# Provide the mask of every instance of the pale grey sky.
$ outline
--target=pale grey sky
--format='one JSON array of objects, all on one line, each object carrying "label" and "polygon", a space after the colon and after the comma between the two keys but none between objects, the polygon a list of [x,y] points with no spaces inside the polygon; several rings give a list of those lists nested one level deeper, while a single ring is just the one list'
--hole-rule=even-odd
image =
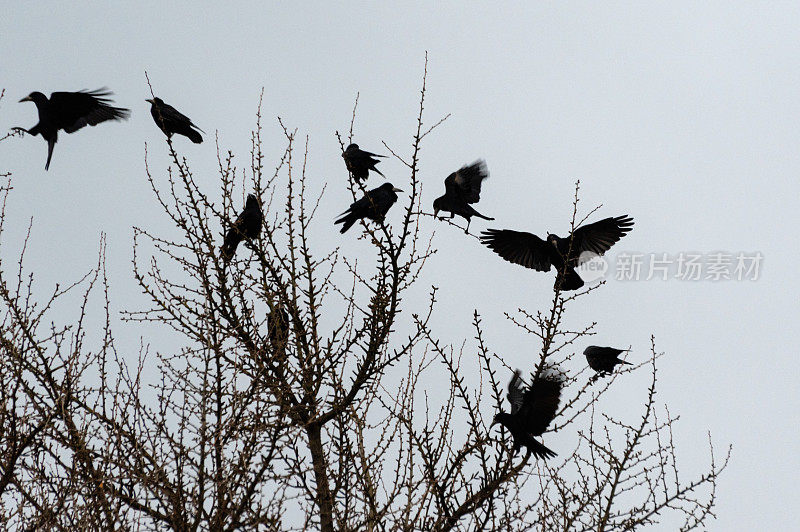
[{"label": "pale grey sky", "polygon": [[[615,253],[762,252],[761,278],[756,282],[613,281],[570,311],[570,324],[600,321],[593,343],[634,347],[629,358],[645,358],[651,332],[662,351],[659,400],[682,417],[676,434],[685,475],[700,471],[707,461],[707,430],[719,447],[734,444],[733,462],[720,481],[714,530],[787,530],[797,527],[795,488],[800,467],[799,418],[797,234],[800,121],[800,5],[793,3],[672,2],[475,4],[466,2],[308,4],[139,2],[124,6],[106,3],[18,2],[6,5],[0,23],[0,85],[8,91],[0,109],[0,129],[36,124],[35,105],[15,103],[28,92],[112,88],[116,104],[133,109],[131,120],[60,135],[49,173],[43,170],[47,150],[42,138],[13,139],[0,145],[1,170],[12,170],[15,176],[3,246],[4,260],[17,250],[31,216],[35,222],[27,260],[43,287],[78,277],[95,265],[100,231],[108,234],[108,266],[116,307],[144,304],[130,273],[132,226],[167,228],[144,177],[144,141],[157,176],[167,165],[162,136],[151,120],[143,71],[147,68],[158,95],[188,115],[210,135],[202,146],[177,141],[208,189],[216,189],[214,133],[245,162],[259,93],[264,86],[265,136],[271,163],[284,147],[274,116],[310,136],[309,172],[318,187],[329,183],[319,220],[331,220],[348,204],[343,165],[333,131],[348,127],[354,96],[360,90],[357,142],[382,154],[380,139],[405,151],[412,135],[425,49],[430,53],[428,119],[454,114],[425,144],[422,159],[425,205],[442,192],[442,179],[458,166],[483,156],[491,169],[478,210],[498,220],[473,226],[565,233],[574,180],[581,179],[583,207],[604,204],[592,219],[628,213],[636,218],[635,230],[614,248]],[[481,310],[491,346],[519,367],[529,360],[531,342],[502,318],[502,311],[546,306],[554,278],[505,263],[452,227],[438,226],[438,249],[424,281],[442,289],[436,329],[445,340],[458,344],[471,336],[471,309]],[[319,244],[357,255],[364,244],[319,223]],[[642,382],[631,379],[635,402],[618,387],[606,407],[634,416]],[[117,335],[133,357],[142,331],[122,324]],[[405,174],[395,160],[381,165],[388,178]],[[574,435],[557,434],[547,442],[568,447]]]}]

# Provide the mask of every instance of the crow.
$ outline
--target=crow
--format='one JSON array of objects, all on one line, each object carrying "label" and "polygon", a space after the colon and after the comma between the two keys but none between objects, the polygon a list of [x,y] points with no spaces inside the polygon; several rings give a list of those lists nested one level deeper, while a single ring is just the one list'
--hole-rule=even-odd
[{"label": "crow", "polygon": [[578,228],[567,238],[561,238],[553,234],[548,235],[546,241],[531,233],[508,230],[490,229],[481,233],[481,242],[507,261],[538,271],[548,272],[553,265],[556,269],[557,273],[554,289],[567,291],[577,290],[585,284],[574,268],[591,258],[583,254],[601,255],[633,228],[633,218],[624,215],[613,218],[610,217]]},{"label": "crow", "polygon": [[364,197],[351,204],[349,208],[339,216],[341,217],[334,222],[334,224],[344,224],[339,232],[344,233],[359,219],[367,218],[375,221],[382,221],[390,208],[398,200],[397,192],[402,192],[402,190],[395,187],[389,182],[365,193]]},{"label": "crow", "polygon": [[588,363],[591,368],[596,371],[598,377],[603,374],[609,374],[613,372],[615,366],[622,364],[632,365],[631,363],[618,358],[620,354],[626,351],[609,347],[590,346],[585,349],[583,353],[586,357]]},{"label": "crow", "polygon": [[225,235],[223,244],[221,248],[221,256],[226,263],[232,259],[240,242],[244,239],[255,239],[260,233],[262,228],[263,218],[263,214],[259,200],[253,194],[249,194],[246,201],[245,208],[228,230]]},{"label": "crow", "polygon": [[516,370],[509,384],[507,397],[511,405],[511,412],[507,413],[502,410],[495,416],[492,425],[500,424],[509,430],[513,438],[513,450],[515,455],[522,445],[537,458],[550,458],[557,454],[533,438],[543,434],[556,415],[561,391],[564,381],[558,373],[550,368],[546,368],[533,378],[531,385],[526,389],[522,380],[520,370]]},{"label": "crow", "polygon": [[471,217],[475,216],[487,220],[495,220],[493,218],[482,215],[469,205],[479,202],[482,181],[488,177],[488,171],[485,161],[479,160],[468,166],[464,166],[457,171],[450,174],[445,180],[445,194],[433,201],[434,216],[438,217],[438,211],[450,212],[451,220],[456,214],[468,220],[465,232],[468,232]]},{"label": "crow", "polygon": [[31,101],[35,103],[39,116],[39,121],[31,130],[15,126],[14,130],[25,132],[33,136],[39,134],[48,142],[48,152],[45,170],[49,169],[54,147],[57,141],[58,131],[63,130],[67,133],[72,133],[88,125],[94,126],[105,121],[127,119],[130,114],[128,109],[109,106],[111,92],[104,88],[93,91],[63,92],[55,92],[51,93],[50,99],[40,92],[33,92],[19,102]]},{"label": "crow", "polygon": [[196,144],[202,143],[202,137],[198,131],[203,131],[198,127],[187,117],[170,105],[165,103],[158,96],[144,101],[151,103],[151,114],[156,124],[169,139],[174,134],[184,135]]},{"label": "crow", "polygon": [[384,177],[385,177],[375,166],[380,162],[376,157],[386,157],[383,155],[379,155],[361,150],[358,145],[353,143],[348,146],[342,154],[344,160],[347,168],[355,181],[359,182],[367,179],[369,170],[373,171]]}]

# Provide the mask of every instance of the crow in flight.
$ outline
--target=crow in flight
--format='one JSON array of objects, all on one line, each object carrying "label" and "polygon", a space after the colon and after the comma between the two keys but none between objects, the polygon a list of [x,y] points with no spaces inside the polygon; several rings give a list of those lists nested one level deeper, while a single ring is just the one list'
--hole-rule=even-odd
[{"label": "crow in flight", "polygon": [[433,203],[434,215],[438,217],[438,211],[451,212],[451,220],[456,214],[468,220],[465,232],[468,232],[471,217],[475,216],[487,220],[495,220],[493,218],[482,215],[469,205],[479,202],[482,181],[488,177],[488,171],[485,161],[479,160],[468,166],[464,166],[457,171],[450,174],[445,180],[445,194],[435,199]]},{"label": "crow in flight", "polygon": [[584,354],[590,367],[597,372],[597,375],[612,373],[616,365],[623,364],[631,365],[631,363],[618,358],[620,354],[626,351],[609,347],[589,346],[584,350]]},{"label": "crow in flight", "polygon": [[198,131],[203,131],[198,127],[187,117],[170,105],[165,103],[159,97],[155,97],[144,101],[151,103],[151,114],[156,124],[165,134],[169,139],[174,134],[184,135],[196,144],[202,143],[202,137]]},{"label": "crow in flight", "polygon": [[111,101],[107,96],[113,94],[105,89],[100,89],[93,91],[65,92],[55,92],[51,94],[50,99],[40,92],[33,92],[19,102],[33,101],[36,105],[39,116],[39,123],[29,130],[19,127],[12,129],[25,132],[34,136],[39,134],[48,142],[48,152],[45,170],[48,170],[59,130],[63,130],[67,133],[72,133],[88,125],[94,126],[108,120],[114,120],[127,119],[130,113],[128,109],[120,108],[109,105]]},{"label": "crow in flight", "polygon": [[375,166],[380,162],[377,158],[386,156],[376,154],[361,150],[358,145],[353,143],[348,146],[342,154],[344,160],[347,168],[357,183],[368,178],[369,169],[385,177]]},{"label": "crow in flight", "polygon": [[541,436],[555,417],[558,407],[563,380],[558,374],[550,369],[544,369],[539,376],[533,378],[531,385],[526,389],[519,370],[515,372],[509,384],[507,397],[511,405],[511,412],[507,413],[501,410],[494,418],[492,425],[499,423],[508,429],[513,438],[513,449],[515,455],[523,445],[537,458],[546,458],[557,456],[554,452],[535,439],[534,436]]},{"label": "crow in flight", "polygon": [[225,235],[223,244],[221,248],[221,256],[226,263],[232,259],[240,242],[244,239],[255,239],[260,233],[262,228],[263,218],[263,214],[259,200],[252,194],[248,194],[245,207]]},{"label": "crow in flight", "polygon": [[365,218],[376,221],[382,221],[391,206],[398,200],[397,192],[402,192],[402,190],[394,187],[392,184],[388,182],[372,190],[367,191],[363,197],[350,205],[349,209],[340,215],[341,217],[334,222],[336,224],[344,224],[339,232],[344,233],[358,220]]},{"label": "crow in flight", "polygon": [[548,235],[546,241],[531,233],[508,230],[500,230],[492,229],[482,232],[481,242],[507,261],[539,271],[549,271],[552,265],[557,269],[555,289],[567,291],[579,289],[585,284],[574,269],[590,257],[582,256],[586,252],[601,255],[633,228],[633,218],[625,215],[606,219],[579,227],[568,238],[561,238],[553,234]]}]

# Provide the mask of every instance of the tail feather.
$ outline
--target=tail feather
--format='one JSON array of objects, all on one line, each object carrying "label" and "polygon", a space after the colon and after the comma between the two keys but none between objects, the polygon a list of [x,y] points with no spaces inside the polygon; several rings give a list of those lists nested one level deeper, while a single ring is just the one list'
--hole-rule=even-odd
[{"label": "tail feather", "polygon": [[573,268],[568,268],[566,272],[562,273],[560,270],[556,278],[555,287],[559,287],[560,282],[560,290],[565,291],[570,291],[577,290],[584,286],[584,282],[578,274]]},{"label": "tail feather", "polygon": [[45,168],[46,172],[49,168],[50,164],[55,144],[56,143],[56,139],[50,139],[46,142],[48,142],[48,153]]},{"label": "tail feather", "polygon": [[538,441],[531,437],[526,445],[529,452],[538,458],[542,458],[542,459],[555,457],[557,454]]},{"label": "tail feather", "polygon": [[202,143],[203,140],[201,134],[193,129],[189,128],[185,135],[194,143],[198,144]]},{"label": "tail feather", "polygon": [[342,228],[340,229],[340,233],[344,234],[358,219],[348,214],[339,219],[334,222],[334,224],[343,224]]}]

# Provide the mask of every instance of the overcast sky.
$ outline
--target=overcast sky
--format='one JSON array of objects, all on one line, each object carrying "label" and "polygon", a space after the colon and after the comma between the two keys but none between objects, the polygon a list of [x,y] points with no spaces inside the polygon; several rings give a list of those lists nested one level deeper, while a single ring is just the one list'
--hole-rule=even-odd
[{"label": "overcast sky", "polygon": [[[167,165],[162,136],[150,119],[145,68],[158,94],[246,161],[259,91],[264,88],[265,136],[270,167],[283,148],[275,115],[310,138],[309,174],[317,189],[329,183],[315,237],[352,255],[366,249],[350,232],[343,238],[328,222],[349,203],[335,131],[348,128],[354,96],[360,90],[357,140],[364,148],[381,152],[381,139],[407,153],[413,128],[425,50],[429,51],[428,120],[453,116],[425,142],[421,165],[426,207],[442,191],[442,178],[463,164],[483,156],[491,169],[478,210],[498,219],[488,224],[477,219],[472,228],[505,227],[539,233],[566,233],[575,179],[581,179],[582,209],[603,205],[592,219],[629,213],[635,218],[635,230],[614,248],[610,283],[570,310],[570,324],[600,323],[592,343],[633,347],[630,359],[646,358],[651,333],[666,355],[660,361],[659,401],[681,416],[676,435],[684,475],[700,472],[707,462],[707,430],[719,447],[733,443],[733,462],[719,483],[716,530],[787,530],[797,527],[796,490],[800,467],[799,416],[797,235],[800,120],[800,5],[794,3],[669,2],[649,3],[553,3],[545,6],[453,3],[387,5],[315,3],[304,9],[289,1],[269,8],[262,2],[197,6],[178,2],[94,3],[8,2],[0,19],[0,85],[7,90],[0,111],[0,129],[37,123],[35,105],[15,102],[29,93],[110,87],[118,104],[132,109],[131,120],[60,135],[49,172],[45,172],[46,146],[42,138],[15,138],[0,144],[0,170],[14,171],[14,182],[2,252],[5,260],[17,253],[31,216],[35,222],[27,260],[43,288],[76,278],[95,265],[101,230],[108,235],[108,267],[117,308],[144,303],[131,276],[132,225],[167,229],[144,176],[144,142],[158,176]],[[502,318],[502,310],[543,308],[551,299],[553,278],[505,263],[451,226],[437,228],[437,253],[424,281],[439,286],[443,296],[435,326],[443,339],[457,345],[474,335],[469,326],[473,308],[483,313],[491,347],[522,368],[537,346]],[[675,260],[680,253],[762,253],[758,281],[614,280],[614,263],[625,253],[644,253],[643,278],[652,252]],[[200,146],[177,140],[205,187],[217,190],[216,154],[210,138]],[[629,397],[619,388],[606,405],[635,420],[642,384],[632,378]],[[120,324],[121,350],[134,359],[141,330]],[[380,168],[400,185],[404,175],[401,164],[387,159]],[[569,449],[575,435],[557,434],[547,441]]]}]

